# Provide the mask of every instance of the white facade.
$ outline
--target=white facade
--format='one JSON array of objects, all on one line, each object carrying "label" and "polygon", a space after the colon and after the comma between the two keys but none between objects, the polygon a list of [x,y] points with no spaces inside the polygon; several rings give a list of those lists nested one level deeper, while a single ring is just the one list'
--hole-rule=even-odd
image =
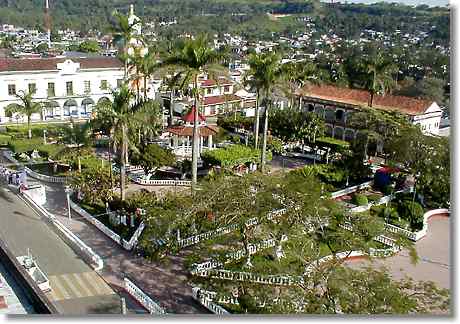
[{"label": "white facade", "polygon": [[[39,59],[23,60],[25,66],[13,69],[9,66],[4,67],[0,60],[0,123],[16,122],[25,121],[25,117],[21,119],[16,116],[5,116],[5,109],[8,105],[21,102],[13,93],[23,91],[28,92],[32,88],[36,88],[34,98],[36,102],[42,102],[45,108],[43,114],[43,120],[60,120],[68,118],[90,118],[93,106],[105,98],[111,100],[111,89],[116,89],[123,79],[123,68],[121,63],[115,63],[113,58],[79,58],[77,59]],[[32,120],[41,120],[40,114],[32,115]],[[16,61],[13,67],[21,66],[21,62]],[[6,59],[5,61],[14,59]],[[54,94],[52,90],[54,86]]]},{"label": "white facade", "polygon": [[414,125],[419,125],[423,133],[428,134],[439,135],[439,130],[441,121],[442,111],[440,107],[438,106],[436,102],[433,102],[430,107],[426,110],[424,114],[414,116],[410,119]]}]

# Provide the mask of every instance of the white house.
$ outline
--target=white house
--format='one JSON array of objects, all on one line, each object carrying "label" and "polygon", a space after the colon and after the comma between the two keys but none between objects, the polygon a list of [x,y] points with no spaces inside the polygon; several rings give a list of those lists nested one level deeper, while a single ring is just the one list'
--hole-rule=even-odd
[{"label": "white house", "polygon": [[[369,92],[362,90],[343,88],[327,85],[308,85],[299,90],[299,95],[301,96],[302,108],[306,111],[314,112],[321,116],[325,119],[327,127],[327,134],[338,139],[349,140],[356,137],[357,131],[347,125],[347,117],[362,107],[369,107],[370,97]],[[441,120],[442,110],[435,102],[429,100],[425,100],[402,96],[386,95],[374,95],[372,108],[381,110],[398,112],[405,116],[415,125],[419,125],[422,131],[427,134],[438,135]]]},{"label": "white house", "polygon": [[[13,116],[6,116],[5,108],[14,103],[20,103],[15,95],[22,91],[35,92],[34,97],[36,101],[43,102],[45,107],[43,115],[43,120],[60,120],[68,118],[89,118],[93,107],[98,101],[111,99],[111,89],[116,88],[123,82],[123,65],[117,58],[109,57],[89,57],[87,58],[55,58],[21,59],[5,58],[0,60],[0,123],[19,121]],[[32,120],[40,120],[41,116],[37,114],[32,116]]]}]

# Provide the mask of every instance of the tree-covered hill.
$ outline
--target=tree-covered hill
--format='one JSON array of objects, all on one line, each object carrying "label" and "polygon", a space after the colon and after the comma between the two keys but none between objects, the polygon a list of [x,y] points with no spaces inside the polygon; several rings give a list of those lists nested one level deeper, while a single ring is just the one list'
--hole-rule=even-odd
[{"label": "tree-covered hill", "polygon": [[[439,37],[448,39],[449,12],[447,8],[430,8],[426,6],[419,6],[415,8],[396,4],[382,3],[371,5],[327,3],[320,4],[318,0],[109,0],[50,0],[51,14],[54,26],[61,28],[69,28],[83,30],[94,28],[104,30],[108,25],[114,8],[126,12],[131,3],[135,5],[136,13],[147,20],[161,20],[176,17],[190,30],[190,26],[203,30],[216,31],[235,31],[232,25],[240,25],[254,28],[254,23],[268,30],[287,29],[295,29],[297,25],[287,26],[276,26],[262,17],[266,12],[289,14],[307,14],[323,18],[334,17],[326,20],[327,25],[341,25],[353,23],[357,30],[363,27],[386,28],[392,27],[396,23],[407,21],[408,25],[414,22],[408,20],[413,16],[438,26],[442,26]],[[0,24],[11,24],[27,27],[43,28],[43,0],[0,0]]]}]

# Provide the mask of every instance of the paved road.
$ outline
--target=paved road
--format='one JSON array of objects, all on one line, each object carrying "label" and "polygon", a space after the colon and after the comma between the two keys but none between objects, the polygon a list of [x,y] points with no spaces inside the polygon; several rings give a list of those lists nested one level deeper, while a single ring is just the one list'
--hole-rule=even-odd
[{"label": "paved road", "polygon": [[[61,222],[96,252],[104,261],[104,267],[101,274],[106,282],[116,289],[123,286],[123,278],[128,277],[134,279],[140,288],[157,301],[165,308],[167,312],[181,314],[210,313],[192,299],[191,292],[191,287],[188,283],[187,273],[181,257],[169,257],[166,263],[151,263],[126,251],[77,214],[72,213],[72,219],[69,221],[65,201],[65,194],[61,186],[43,183],[46,189],[47,201],[44,207],[57,216]],[[135,303],[130,303],[128,307],[136,307]],[[137,308],[136,312],[141,311]]]},{"label": "paved road", "polygon": [[89,266],[67,245],[60,238],[47,224],[44,220],[4,185],[0,185],[0,236],[8,245],[15,256],[26,255],[29,248],[41,268],[49,278],[52,291],[46,294],[61,313],[70,314],[120,313],[120,298],[93,269]]},{"label": "paved road", "polygon": [[[410,258],[407,251],[403,250],[395,256],[384,259],[375,260],[374,265],[378,267],[383,266],[387,267],[395,279],[402,279],[406,274],[416,280],[429,281],[433,281],[440,287],[450,289],[451,264],[450,253],[450,218],[443,216],[435,216],[429,219],[429,227],[427,236],[416,243],[416,248],[420,261],[415,265],[410,262]],[[354,267],[358,267],[368,263],[370,261],[350,261],[347,263]]]}]

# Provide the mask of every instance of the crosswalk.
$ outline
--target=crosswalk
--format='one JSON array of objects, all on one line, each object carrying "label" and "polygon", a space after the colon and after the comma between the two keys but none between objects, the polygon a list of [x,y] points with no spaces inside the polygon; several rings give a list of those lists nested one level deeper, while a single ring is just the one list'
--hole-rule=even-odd
[{"label": "crosswalk", "polygon": [[96,272],[85,272],[81,273],[71,273],[53,276],[49,276],[51,291],[47,293],[47,294],[51,301],[57,301],[61,300],[72,299],[95,296],[108,295],[115,294],[115,293]]}]

